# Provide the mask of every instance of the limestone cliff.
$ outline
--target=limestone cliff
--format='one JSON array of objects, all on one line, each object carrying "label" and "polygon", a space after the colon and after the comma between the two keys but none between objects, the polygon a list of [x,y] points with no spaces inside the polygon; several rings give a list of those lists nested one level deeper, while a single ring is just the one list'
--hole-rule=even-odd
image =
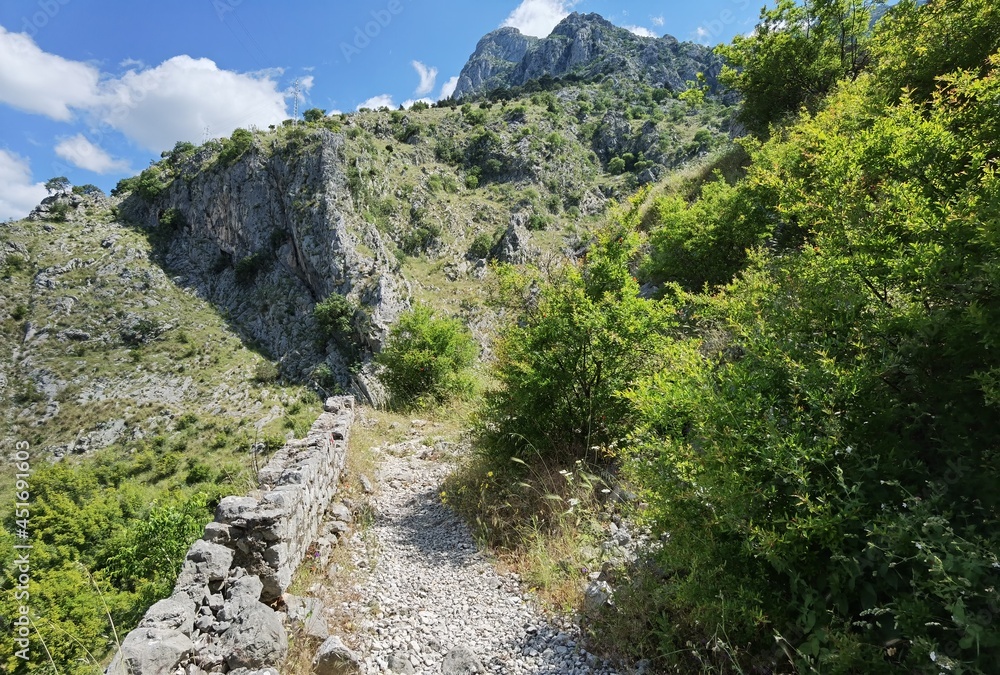
[{"label": "limestone cliff", "polygon": [[258,136],[243,154],[230,163],[216,157],[211,146],[201,150],[176,167],[177,176],[152,200],[135,193],[120,208],[126,219],[154,232],[162,231],[162,259],[169,271],[228,314],[235,325],[279,361],[288,374],[307,375],[325,360],[343,385],[352,381],[367,397],[372,379],[350,375],[348,357],[321,340],[312,312],[314,305],[334,293],[349,297],[359,308],[354,320],[366,354],[378,350],[389,326],[408,303],[408,287],[394,271],[398,264],[387,251],[378,230],[355,212],[345,171],[343,135],[320,129],[310,134],[308,146],[281,146],[276,139]]}]

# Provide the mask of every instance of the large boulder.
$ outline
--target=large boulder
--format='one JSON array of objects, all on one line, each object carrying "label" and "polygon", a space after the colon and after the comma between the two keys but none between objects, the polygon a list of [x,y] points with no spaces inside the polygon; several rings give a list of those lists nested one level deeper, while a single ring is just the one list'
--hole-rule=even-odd
[{"label": "large boulder", "polygon": [[105,672],[109,675],[173,675],[179,664],[191,654],[194,649],[194,645],[189,637],[180,631],[161,628],[137,628],[129,633],[123,641],[120,649]]},{"label": "large boulder", "polygon": [[274,666],[283,662],[288,652],[288,641],[287,634],[278,614],[268,606],[258,602],[243,612],[230,628],[223,633],[221,640],[222,651],[226,656],[226,663],[230,670],[239,668],[258,669]]}]

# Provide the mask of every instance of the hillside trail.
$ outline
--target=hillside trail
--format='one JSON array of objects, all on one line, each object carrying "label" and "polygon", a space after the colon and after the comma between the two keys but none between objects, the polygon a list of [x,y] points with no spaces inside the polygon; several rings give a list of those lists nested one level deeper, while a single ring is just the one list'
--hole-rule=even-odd
[{"label": "hillside trail", "polygon": [[530,673],[614,675],[618,672],[582,647],[580,628],[569,618],[552,618],[539,609],[514,573],[502,573],[477,547],[467,525],[439,499],[442,483],[454,466],[419,437],[402,443],[373,448],[378,468],[369,499],[371,524],[353,536],[351,553],[355,567],[363,570],[352,606],[357,631],[354,640],[365,673],[429,673],[451,675],[480,672],[511,674]]}]

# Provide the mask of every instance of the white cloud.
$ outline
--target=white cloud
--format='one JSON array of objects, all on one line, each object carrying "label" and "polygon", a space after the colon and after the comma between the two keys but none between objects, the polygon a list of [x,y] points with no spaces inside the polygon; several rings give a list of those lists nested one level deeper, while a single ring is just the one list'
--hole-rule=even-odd
[{"label": "white cloud", "polygon": [[432,91],[435,87],[438,69],[434,67],[429,67],[421,62],[414,60],[411,64],[417,72],[420,78],[420,83],[415,91],[415,95],[422,96]]},{"label": "white cloud", "polygon": [[70,121],[73,116],[72,108],[82,108],[93,104],[97,97],[97,90],[100,74],[98,69],[83,63],[68,60],[41,50],[28,35],[9,32],[0,25],[0,102],[30,113],[41,114],[60,121]]},{"label": "white cloud", "polygon": [[42,183],[32,183],[31,171],[28,161],[8,151],[0,149],[0,219],[15,218],[23,217],[46,196],[47,192]]},{"label": "white cloud", "polygon": [[647,28],[640,26],[631,25],[627,25],[623,27],[625,28],[634,34],[641,37],[657,38],[659,36],[651,30]]},{"label": "white cloud", "polygon": [[[288,116],[284,92],[277,90],[277,84],[271,77],[237,73],[219,69],[213,61],[183,55],[174,57],[151,69],[129,72],[104,86],[101,103],[94,110],[96,116],[147,149],[158,151],[171,147],[178,141],[200,141],[207,126],[212,136],[229,135],[236,127],[263,126],[281,121]],[[312,83],[311,78],[304,78],[299,88],[308,88]]]},{"label": "white cloud", "polygon": [[453,95],[456,89],[459,79],[458,75],[448,79],[442,86],[439,96],[439,100],[447,99]]},{"label": "white cloud", "polygon": [[126,173],[131,170],[127,161],[112,158],[107,152],[87,139],[82,133],[60,141],[54,148],[56,155],[77,167],[101,174],[113,173],[115,172]]},{"label": "white cloud", "polygon": [[663,15],[659,16],[651,17],[651,21],[654,26],[661,27],[665,25],[665,19]]},{"label": "white cloud", "polygon": [[522,34],[540,37],[547,37],[558,23],[569,14],[569,10],[578,0],[523,0],[519,6],[514,10],[501,25],[505,27],[509,26],[517,28]]},{"label": "white cloud", "polygon": [[[177,140],[200,141],[207,126],[213,135],[229,135],[236,127],[276,123],[287,117],[285,94],[277,88],[278,71],[245,74],[219,69],[213,61],[182,55],[174,57],[153,68],[144,67],[138,61],[123,61],[133,67],[119,78],[103,77],[98,68],[42,51],[28,35],[10,33],[0,26],[0,102],[25,111],[68,122],[73,119],[74,109],[89,112],[93,123],[111,126],[145,148],[156,152],[172,146]],[[308,91],[314,82],[311,75],[300,80],[300,91]]]},{"label": "white cloud", "polygon": [[391,109],[395,107],[392,96],[388,94],[381,94],[368,99],[357,106],[358,111],[362,108],[375,109],[382,107],[386,107]]},{"label": "white cloud", "polygon": [[434,101],[429,98],[422,98],[418,99],[408,99],[401,104],[404,109],[410,109],[416,102],[421,102],[425,103],[429,105],[433,105]]}]

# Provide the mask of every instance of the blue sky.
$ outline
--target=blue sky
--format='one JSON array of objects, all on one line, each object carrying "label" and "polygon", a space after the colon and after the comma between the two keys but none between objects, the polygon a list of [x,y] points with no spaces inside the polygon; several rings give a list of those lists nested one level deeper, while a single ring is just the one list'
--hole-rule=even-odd
[{"label": "blue sky", "polygon": [[0,7],[0,219],[23,216],[44,196],[43,181],[64,174],[75,184],[94,183],[108,191],[122,177],[135,174],[180,139],[200,143],[206,138],[230,134],[235,127],[265,126],[291,117],[297,81],[300,111],[314,106],[331,111],[352,111],[361,105],[396,105],[446,96],[479,38],[502,25],[514,25],[527,34],[543,36],[569,11],[595,12],[638,33],[715,44],[751,30],[763,0],[703,0],[699,2],[632,0],[491,0],[480,2],[453,0],[285,0],[175,0],[164,2],[57,0],[5,0]]}]

